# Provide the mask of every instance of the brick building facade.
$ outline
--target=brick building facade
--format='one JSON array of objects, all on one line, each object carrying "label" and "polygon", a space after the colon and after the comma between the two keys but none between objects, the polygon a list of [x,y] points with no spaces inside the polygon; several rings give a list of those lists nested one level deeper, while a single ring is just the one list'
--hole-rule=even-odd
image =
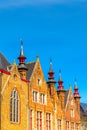
[{"label": "brick building facade", "polygon": [[58,86],[57,90],[55,87],[56,82],[54,78],[54,72],[52,66],[52,61],[50,61],[50,68],[48,74],[48,81],[45,80],[40,63],[39,58],[37,58],[35,62],[25,63],[26,56],[25,58],[23,50],[23,45],[21,44],[20,54],[18,58],[19,60],[19,64],[18,66],[15,62],[11,65],[1,53],[0,56],[0,116],[0,129],[3,130],[80,130],[81,126],[80,125],[80,96],[78,92],[78,88],[76,83],[75,81],[74,94],[72,93],[72,89],[71,87],[67,90],[64,89],[61,73],[60,71],[59,75]]}]

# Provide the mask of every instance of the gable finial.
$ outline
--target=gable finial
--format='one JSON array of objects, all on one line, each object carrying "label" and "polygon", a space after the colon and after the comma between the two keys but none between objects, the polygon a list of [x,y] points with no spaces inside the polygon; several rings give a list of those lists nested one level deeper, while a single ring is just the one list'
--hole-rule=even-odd
[{"label": "gable finial", "polygon": [[39,55],[36,56],[36,61],[40,62],[38,61],[41,61],[39,59]]},{"label": "gable finial", "polygon": [[24,56],[23,44],[23,41],[21,37],[20,42],[21,47],[20,52],[20,56]]},{"label": "gable finial", "polygon": [[26,57],[24,55],[23,42],[22,38],[21,40],[20,38],[20,46],[21,44],[20,50],[20,54],[18,58],[19,60],[19,64],[24,64],[25,62]]},{"label": "gable finial", "polygon": [[20,42],[23,47],[23,40],[24,39],[20,38]]},{"label": "gable finial", "polygon": [[14,58],[14,64],[16,64],[16,60]]},{"label": "gable finial", "polygon": [[61,68],[59,71],[59,81],[62,81],[62,79]]},{"label": "gable finial", "polygon": [[64,88],[62,78],[61,70],[59,70],[59,74],[58,87],[58,91],[64,91]]},{"label": "gable finial", "polygon": [[80,95],[78,91],[77,81],[75,77],[74,88],[74,97],[77,98],[75,97],[80,97]]},{"label": "gable finial", "polygon": [[74,84],[74,88],[78,88],[77,81],[77,79],[75,77]]}]

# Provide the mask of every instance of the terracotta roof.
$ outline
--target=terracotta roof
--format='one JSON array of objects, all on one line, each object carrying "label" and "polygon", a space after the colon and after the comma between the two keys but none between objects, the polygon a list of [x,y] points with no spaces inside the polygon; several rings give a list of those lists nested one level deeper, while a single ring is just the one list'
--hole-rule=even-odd
[{"label": "terracotta roof", "polygon": [[29,80],[31,76],[36,62],[30,62],[32,63],[27,63],[26,66],[28,70],[27,73],[27,80]]},{"label": "terracotta roof", "polygon": [[2,69],[7,70],[7,66],[11,65],[10,64],[8,60],[6,59],[2,53],[0,53],[0,69]]}]

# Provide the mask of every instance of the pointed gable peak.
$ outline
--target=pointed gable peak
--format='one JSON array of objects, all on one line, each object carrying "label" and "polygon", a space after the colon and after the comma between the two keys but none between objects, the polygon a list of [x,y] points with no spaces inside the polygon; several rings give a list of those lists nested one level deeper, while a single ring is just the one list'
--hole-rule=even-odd
[{"label": "pointed gable peak", "polygon": [[15,60],[12,65],[12,68],[15,68],[15,66],[17,70],[17,65]]},{"label": "pointed gable peak", "polygon": [[72,90],[72,85],[70,83],[69,88],[69,90]]},{"label": "pointed gable peak", "polygon": [[40,62],[40,59],[38,55],[36,57],[36,61],[39,62]]},{"label": "pointed gable peak", "polygon": [[16,61],[15,58],[13,64],[16,65]]}]

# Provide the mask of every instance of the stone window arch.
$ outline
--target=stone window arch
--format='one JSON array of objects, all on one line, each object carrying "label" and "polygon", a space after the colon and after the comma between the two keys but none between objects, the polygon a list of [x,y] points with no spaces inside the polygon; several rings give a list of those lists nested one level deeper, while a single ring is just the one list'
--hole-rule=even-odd
[{"label": "stone window arch", "polygon": [[19,121],[19,104],[20,106],[19,102],[19,98],[18,91],[17,92],[16,88],[14,88],[11,93],[10,100],[10,121],[14,123],[18,123]]}]

